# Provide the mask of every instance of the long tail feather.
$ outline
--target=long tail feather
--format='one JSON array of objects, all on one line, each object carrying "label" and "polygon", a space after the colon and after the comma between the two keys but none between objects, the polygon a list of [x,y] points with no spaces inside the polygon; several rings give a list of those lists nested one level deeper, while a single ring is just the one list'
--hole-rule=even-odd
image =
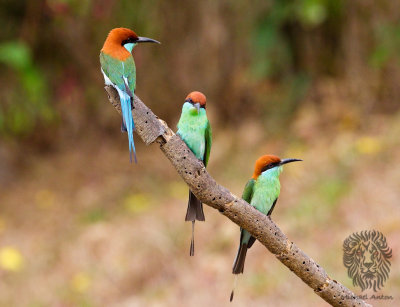
[{"label": "long tail feather", "polygon": [[255,238],[250,235],[246,230],[242,229],[241,232],[239,243],[239,248],[233,264],[232,273],[236,275],[235,276],[234,284],[230,297],[230,302],[232,302],[234,296],[234,292],[236,288],[238,276],[238,274],[243,273],[246,256],[248,248],[250,248],[253,244],[255,240]]},{"label": "long tail feather", "polygon": [[192,235],[191,239],[190,252],[190,256],[194,256],[194,230],[195,222],[193,219],[192,224]]},{"label": "long tail feather", "polygon": [[121,107],[123,119],[128,135],[129,144],[130,156],[130,160],[132,163],[132,152],[134,157],[135,163],[137,163],[136,153],[133,136],[133,132],[135,128],[135,127],[132,115],[131,102],[131,97],[127,94],[121,91],[119,91],[120,97]]},{"label": "long tail feather", "polygon": [[122,133],[126,133],[127,131],[127,129],[123,119],[122,118],[121,125],[121,131]]},{"label": "long tail feather", "polygon": [[240,243],[239,249],[236,256],[233,267],[232,272],[234,274],[238,274],[243,273],[244,267],[247,251],[247,243],[242,243],[241,245]]},{"label": "long tail feather", "polygon": [[237,285],[238,275],[235,275],[233,288],[232,289],[230,297],[230,302],[232,302],[234,296],[234,292],[236,288]]},{"label": "long tail feather", "polygon": [[192,233],[190,249],[190,256],[194,256],[194,230],[195,222],[196,220],[203,221],[205,220],[202,203],[198,200],[194,194],[189,190],[189,197],[187,211],[185,218],[185,221],[192,221]]}]

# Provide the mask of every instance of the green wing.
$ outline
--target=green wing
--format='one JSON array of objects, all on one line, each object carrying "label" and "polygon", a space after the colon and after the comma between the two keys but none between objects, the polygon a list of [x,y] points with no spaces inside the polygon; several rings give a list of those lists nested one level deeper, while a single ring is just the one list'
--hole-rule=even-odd
[{"label": "green wing", "polygon": [[207,166],[210,154],[212,143],[212,132],[210,124],[208,120],[207,121],[207,126],[205,132],[205,151],[203,161],[205,166]]},{"label": "green wing", "polygon": [[134,61],[132,56],[124,61],[121,61],[101,52],[100,55],[100,60],[101,66],[105,74],[107,75],[111,82],[115,84],[121,90],[125,91],[125,86],[123,77],[127,78],[129,88],[133,94],[135,92],[136,80],[136,70]]},{"label": "green wing", "polygon": [[[252,177],[247,183],[245,187],[241,198],[250,204],[253,195],[254,189],[255,181]],[[240,240],[241,244],[247,243],[247,248],[249,248],[254,244],[255,240],[256,239],[249,234],[245,229],[241,228],[241,233]]]},{"label": "green wing", "polygon": [[252,177],[247,183],[245,187],[242,195],[242,199],[243,199],[250,204],[253,194],[254,187],[255,181]]}]

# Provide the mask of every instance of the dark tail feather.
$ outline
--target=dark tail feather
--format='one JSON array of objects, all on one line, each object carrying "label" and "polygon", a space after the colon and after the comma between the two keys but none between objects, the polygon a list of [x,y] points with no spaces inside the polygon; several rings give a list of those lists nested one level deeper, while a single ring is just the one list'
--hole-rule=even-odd
[{"label": "dark tail feather", "polygon": [[235,259],[232,271],[233,274],[238,274],[243,273],[246,255],[247,253],[247,244],[245,243],[241,244],[240,244],[238,252]]},{"label": "dark tail feather", "polygon": [[253,236],[251,236],[247,245],[247,249],[250,249],[256,240]]},{"label": "dark tail feather", "polygon": [[236,288],[237,283],[237,279],[238,275],[235,275],[234,284],[233,288],[231,292],[230,298],[230,302],[232,302],[234,296],[234,292]]},{"label": "dark tail feather", "polygon": [[203,210],[203,206],[202,204],[190,190],[189,191],[189,198],[187,212],[186,214],[185,221],[194,221],[196,220],[201,221],[205,221],[205,218]]},{"label": "dark tail feather", "polygon": [[192,235],[190,249],[190,256],[194,256],[194,228],[195,222],[193,219],[192,224]]},{"label": "dark tail feather", "polygon": [[189,190],[189,198],[187,211],[185,219],[185,221],[192,221],[192,235],[190,249],[190,256],[194,256],[194,231],[195,221],[197,220],[201,221],[205,221],[205,215],[204,217],[203,207],[202,203],[198,200],[194,194]]}]

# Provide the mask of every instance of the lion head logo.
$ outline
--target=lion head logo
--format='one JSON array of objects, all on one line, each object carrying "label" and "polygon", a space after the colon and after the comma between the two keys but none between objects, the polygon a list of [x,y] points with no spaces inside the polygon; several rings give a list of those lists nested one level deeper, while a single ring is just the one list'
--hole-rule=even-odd
[{"label": "lion head logo", "polygon": [[343,246],[344,253],[343,258],[344,265],[348,270],[348,276],[353,279],[353,285],[361,287],[362,291],[372,288],[375,291],[380,290],[386,280],[389,276],[390,268],[390,264],[389,260],[392,256],[392,250],[388,247],[385,236],[379,231],[371,230],[373,231],[362,231],[359,233],[354,233],[345,239]]}]

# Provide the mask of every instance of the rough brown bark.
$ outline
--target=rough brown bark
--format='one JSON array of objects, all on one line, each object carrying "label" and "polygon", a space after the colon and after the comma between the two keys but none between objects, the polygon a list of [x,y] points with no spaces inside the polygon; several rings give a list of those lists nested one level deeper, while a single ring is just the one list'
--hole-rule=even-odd
[{"label": "rough brown bark", "polygon": [[[137,133],[147,145],[157,142],[164,153],[199,200],[216,209],[236,224],[247,230],[284,264],[300,278],[327,302],[334,306],[372,306],[357,297],[354,293],[338,282],[330,278],[324,269],[308,256],[292,242],[287,237],[271,219],[257,210],[240,198],[234,195],[227,189],[216,182],[209,174],[201,161],[197,159],[183,141],[161,120],[135,95],[133,115]],[[113,106],[120,112],[119,98],[115,89],[110,86],[105,86],[109,99]]]}]

